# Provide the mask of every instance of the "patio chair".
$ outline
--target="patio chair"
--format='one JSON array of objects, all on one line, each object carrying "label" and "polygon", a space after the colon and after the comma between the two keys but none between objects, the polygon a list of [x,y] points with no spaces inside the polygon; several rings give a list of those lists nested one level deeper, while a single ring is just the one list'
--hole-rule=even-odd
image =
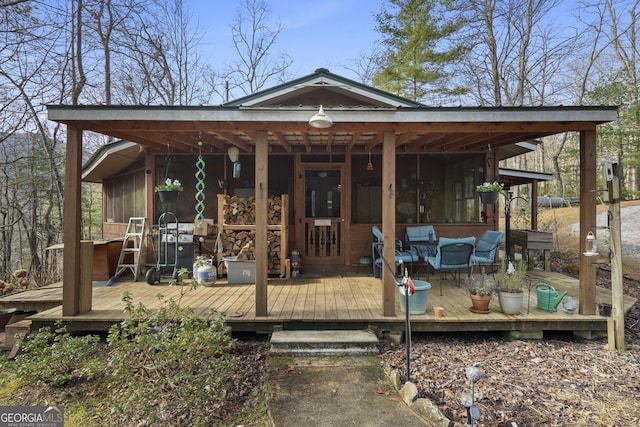
[{"label": "patio chair", "polygon": [[[416,249],[403,250],[401,240],[396,239],[395,254],[395,261],[396,265],[401,264],[409,264],[410,271],[412,272],[413,263],[418,261],[420,259]],[[376,260],[382,257],[383,236],[381,230],[376,226],[372,226],[372,238],[373,240],[372,249],[374,269],[375,274],[375,270]]]},{"label": "patio chair", "polygon": [[501,231],[486,230],[476,245],[474,252],[471,256],[471,265],[491,265],[493,268],[493,273],[495,271],[496,263],[495,261],[498,248],[505,234]]},{"label": "patio chair", "polygon": [[435,255],[437,244],[437,237],[435,229],[432,225],[419,225],[415,226],[407,226],[405,230],[405,239],[407,246],[417,251],[419,257],[419,261],[416,265],[416,271],[413,275],[417,275],[422,269],[422,267],[428,267],[426,260],[429,255]]},{"label": "patio chair", "polygon": [[[440,295],[442,295],[442,281],[443,275],[447,272],[453,273],[454,277],[457,281],[457,285],[460,286],[460,271],[467,270],[468,274],[471,267],[471,256],[474,249],[475,237],[457,238],[445,238],[443,237],[439,239],[436,254],[432,256],[428,256],[426,260],[432,269],[440,273]],[[429,274],[426,279],[429,280]]]},{"label": "patio chair", "polygon": [[431,225],[422,225],[418,226],[406,226],[405,237],[407,244],[411,247],[415,247],[420,257],[425,260],[428,255],[434,255],[437,244],[437,236],[434,227]]}]

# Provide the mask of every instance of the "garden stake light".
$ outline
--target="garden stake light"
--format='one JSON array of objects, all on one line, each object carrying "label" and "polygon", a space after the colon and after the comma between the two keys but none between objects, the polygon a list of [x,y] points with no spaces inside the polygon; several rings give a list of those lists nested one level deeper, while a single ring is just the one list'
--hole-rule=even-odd
[{"label": "garden stake light", "polygon": [[466,368],[466,377],[471,381],[472,385],[472,391],[471,395],[465,394],[461,397],[461,402],[465,407],[467,411],[467,418],[470,425],[473,426],[474,422],[480,419],[481,414],[479,408],[475,404],[475,383],[481,379],[481,374],[480,369],[474,366]]}]

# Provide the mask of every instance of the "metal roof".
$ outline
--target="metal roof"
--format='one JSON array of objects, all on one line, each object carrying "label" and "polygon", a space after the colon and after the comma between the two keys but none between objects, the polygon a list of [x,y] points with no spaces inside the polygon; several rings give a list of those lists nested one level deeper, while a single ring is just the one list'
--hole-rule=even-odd
[{"label": "metal roof", "polygon": [[[533,140],[561,132],[594,130],[598,124],[615,121],[617,117],[617,106],[591,107],[587,106],[529,107],[434,107],[426,106],[332,74],[321,68],[310,75],[219,106],[68,106],[52,105],[48,107],[48,119],[84,130],[97,132],[157,150],[188,153],[198,151],[201,140],[204,152],[226,152],[230,146],[236,146],[243,152],[254,152],[256,131],[267,131],[270,153],[313,152],[363,152],[380,150],[384,132],[394,132],[398,151],[432,153],[459,153],[479,152]],[[334,125],[326,130],[310,127],[307,120],[318,111],[318,105],[323,105],[325,113],[333,119]]]}]

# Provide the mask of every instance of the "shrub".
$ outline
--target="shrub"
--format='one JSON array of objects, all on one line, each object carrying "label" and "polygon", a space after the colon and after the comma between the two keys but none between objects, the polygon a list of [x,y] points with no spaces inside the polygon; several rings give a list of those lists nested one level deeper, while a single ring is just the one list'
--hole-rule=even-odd
[{"label": "shrub", "polygon": [[16,359],[17,369],[16,373],[19,378],[27,382],[42,381],[56,388],[78,379],[90,379],[97,373],[102,370],[97,358],[99,351],[98,343],[100,339],[97,335],[74,336],[70,335],[67,330],[61,323],[57,323],[55,329],[49,328],[42,328],[34,334],[29,335],[28,339],[23,342],[22,352]]},{"label": "shrub", "polygon": [[236,360],[228,353],[236,344],[222,318],[212,311],[207,319],[201,319],[189,308],[182,308],[173,300],[164,301],[163,297],[159,296],[163,304],[157,313],[152,313],[142,305],[134,306],[130,294],[124,294],[123,299],[130,318],[118,325],[114,325],[109,332],[108,341],[111,348],[111,365],[117,389],[112,393],[119,396],[114,403],[114,422],[131,421],[147,423],[177,423],[179,418],[191,424],[200,422],[207,426],[206,417],[215,417],[216,411],[225,403],[227,386]]}]

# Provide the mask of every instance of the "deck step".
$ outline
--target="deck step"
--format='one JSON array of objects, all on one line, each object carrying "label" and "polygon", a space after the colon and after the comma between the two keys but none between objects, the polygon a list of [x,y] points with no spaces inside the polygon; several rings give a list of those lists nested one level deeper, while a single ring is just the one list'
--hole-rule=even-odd
[{"label": "deck step", "polygon": [[270,354],[297,356],[333,356],[340,355],[369,356],[379,354],[378,339],[373,331],[353,330],[285,330],[272,332],[271,341]]},{"label": "deck step", "polygon": [[27,319],[23,319],[14,323],[9,324],[5,326],[5,341],[2,350],[11,350],[17,342],[16,339],[16,335],[21,336],[30,333],[32,321]]}]

